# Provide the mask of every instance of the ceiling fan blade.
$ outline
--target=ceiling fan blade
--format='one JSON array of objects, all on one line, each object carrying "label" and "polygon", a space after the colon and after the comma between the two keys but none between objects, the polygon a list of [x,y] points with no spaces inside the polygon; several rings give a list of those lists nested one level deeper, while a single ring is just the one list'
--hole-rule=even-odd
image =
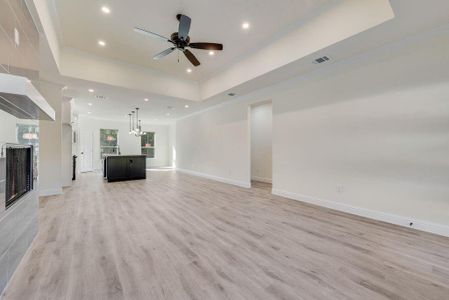
[{"label": "ceiling fan blade", "polygon": [[142,34],[150,37],[155,38],[168,42],[173,42],[170,39],[156,33],[151,32],[137,27],[136,28],[135,26],[134,31],[140,34]]},{"label": "ceiling fan blade", "polygon": [[210,50],[216,50],[220,51],[223,50],[223,46],[222,44],[214,43],[205,43],[201,42],[199,43],[191,43],[190,42],[189,47],[197,49]]},{"label": "ceiling fan blade", "polygon": [[176,48],[174,47],[170,48],[169,48],[154,56],[153,57],[154,60],[158,60],[168,55],[173,52]]},{"label": "ceiling fan blade", "polygon": [[185,48],[184,53],[185,55],[190,62],[196,67],[200,65],[200,63],[193,53],[190,51],[186,49]]},{"label": "ceiling fan blade", "polygon": [[189,33],[191,22],[191,21],[190,17],[183,15],[182,14],[179,18],[179,23],[180,21],[178,32],[178,37],[184,40],[184,42],[187,38]]}]

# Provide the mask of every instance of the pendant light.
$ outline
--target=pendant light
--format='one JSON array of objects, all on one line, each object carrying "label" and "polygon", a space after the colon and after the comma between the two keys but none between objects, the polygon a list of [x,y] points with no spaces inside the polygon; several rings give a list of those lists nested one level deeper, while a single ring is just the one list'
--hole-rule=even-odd
[{"label": "pendant light", "polygon": [[143,130],[142,132],[141,120],[139,118],[139,108],[136,108],[135,111],[132,111],[131,114],[128,114],[129,118],[129,124],[130,129],[129,134],[133,134],[137,137],[140,137],[146,134]]}]

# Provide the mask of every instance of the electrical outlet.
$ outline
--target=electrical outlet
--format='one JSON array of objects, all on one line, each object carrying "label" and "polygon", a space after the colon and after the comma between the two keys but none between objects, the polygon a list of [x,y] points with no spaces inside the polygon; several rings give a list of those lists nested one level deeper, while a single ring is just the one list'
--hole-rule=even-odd
[{"label": "electrical outlet", "polygon": [[338,188],[336,189],[338,193],[343,193],[344,191],[344,186],[340,185],[336,187]]}]

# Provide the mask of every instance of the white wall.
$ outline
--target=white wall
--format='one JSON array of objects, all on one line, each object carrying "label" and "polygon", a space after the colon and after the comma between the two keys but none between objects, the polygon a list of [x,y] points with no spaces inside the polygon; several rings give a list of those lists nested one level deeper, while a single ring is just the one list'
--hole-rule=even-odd
[{"label": "white wall", "polygon": [[168,148],[169,154],[169,158],[168,165],[172,167],[176,168],[176,124],[174,123],[169,125],[169,150]]},{"label": "white wall", "polygon": [[2,110],[0,110],[0,142],[13,143],[17,143],[16,128],[18,120],[17,118],[9,114]]},{"label": "white wall", "polygon": [[61,134],[62,142],[61,149],[62,153],[61,158],[62,162],[61,169],[61,183],[63,187],[67,187],[72,185],[72,172],[73,168],[72,149],[72,126],[67,124],[62,124],[62,130]]},{"label": "white wall", "polygon": [[247,117],[248,105],[259,99],[273,99],[273,192],[290,197],[403,225],[413,222],[417,228],[449,235],[449,101],[449,42],[445,32],[408,41],[403,48],[399,45],[383,48],[352,61],[330,65],[307,77],[295,79],[234,100],[229,104],[220,106],[178,121],[177,126],[177,167],[212,177],[225,178],[227,182],[241,182],[249,179],[249,167]]},{"label": "white wall", "polygon": [[271,183],[272,181],[272,104],[270,102],[251,106],[251,179],[253,180]]},{"label": "white wall", "polygon": [[47,82],[40,82],[39,86],[39,90],[46,100],[56,112],[56,121],[46,121],[42,120],[39,122],[40,130],[40,196],[48,195],[61,194],[62,190],[62,122],[61,118],[62,104],[62,97],[61,88],[62,86]]},{"label": "white wall", "polygon": [[177,122],[176,133],[176,138],[177,168],[187,171],[193,171],[202,174],[206,174],[214,177],[215,179],[243,186],[250,186],[250,151],[248,117],[248,107],[246,103],[241,104],[220,106],[220,109],[212,109],[196,115],[193,117],[180,120]]},{"label": "white wall", "polygon": [[61,135],[62,143],[61,147],[62,155],[61,160],[62,158],[61,174],[62,178],[62,186],[67,187],[72,185],[72,178],[73,162],[72,155],[73,151],[72,146],[72,108],[73,100],[66,98],[64,98],[62,102],[61,120],[62,124],[62,128]]},{"label": "white wall", "polygon": [[[88,133],[93,133],[93,166],[95,170],[101,170],[102,166],[102,163],[100,155],[100,129],[119,129],[119,137],[118,137],[121,154],[126,155],[132,155],[141,154],[140,144],[140,140],[141,139],[129,134],[129,125],[127,121],[117,121],[100,119],[84,116],[79,116],[78,121],[78,126],[80,135]],[[151,158],[147,159],[147,167],[163,167],[171,165],[170,158],[169,125],[152,125],[144,123],[142,125],[142,130],[147,131],[155,132],[155,158]],[[81,156],[78,152],[78,160],[81,165]],[[82,141],[81,137],[78,141]]]}]

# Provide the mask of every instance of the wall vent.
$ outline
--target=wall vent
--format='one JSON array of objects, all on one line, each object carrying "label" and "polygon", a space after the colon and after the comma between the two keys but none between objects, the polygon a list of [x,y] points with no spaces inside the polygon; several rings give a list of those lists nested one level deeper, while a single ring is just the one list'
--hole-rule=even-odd
[{"label": "wall vent", "polygon": [[95,99],[101,100],[105,100],[108,98],[106,96],[98,95],[94,96],[97,98]]},{"label": "wall vent", "polygon": [[327,62],[331,60],[331,58],[327,56],[322,56],[322,57],[315,59],[314,62],[316,64],[321,64]]}]

